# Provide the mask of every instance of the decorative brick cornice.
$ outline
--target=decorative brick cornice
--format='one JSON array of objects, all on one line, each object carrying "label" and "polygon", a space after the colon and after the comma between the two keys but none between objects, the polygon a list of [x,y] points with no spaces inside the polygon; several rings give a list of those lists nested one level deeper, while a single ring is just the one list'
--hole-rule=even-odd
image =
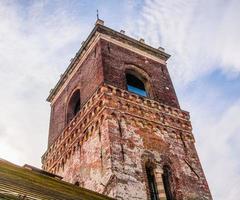
[{"label": "decorative brick cornice", "polygon": [[153,133],[160,130],[164,137],[168,137],[179,140],[180,136],[179,132],[183,133],[184,140],[195,141],[191,132],[192,130],[191,124],[189,120],[189,113],[180,109],[168,106],[155,101],[112,86],[104,84],[105,85],[100,86],[94,94],[86,103],[49,148],[46,153],[42,156],[43,169],[52,172],[56,172],[61,165],[81,146],[83,142],[87,140],[95,130],[97,130],[105,119],[110,117],[111,113],[116,113],[121,118],[125,119],[125,121],[134,123],[138,126],[149,129],[153,132]]},{"label": "decorative brick cornice", "polygon": [[[71,150],[70,146],[74,149],[79,147],[80,143],[81,142],[76,140],[83,139],[80,141],[85,140],[87,136],[88,135],[84,134],[89,127],[94,121],[93,119],[101,114],[103,110],[104,99],[103,96],[104,95],[103,91],[104,87],[100,87],[81,109],[77,115],[72,119],[63,131],[56,139],[46,152],[42,157],[43,168],[47,170],[51,169],[56,163],[61,158],[66,154],[66,148],[68,152],[69,151]],[[101,121],[103,120],[103,116],[100,116],[99,120]],[[95,122],[98,126],[99,121]],[[73,145],[76,145],[76,141],[77,142],[77,146],[73,147]],[[93,129],[95,127],[92,127],[91,130]]]}]

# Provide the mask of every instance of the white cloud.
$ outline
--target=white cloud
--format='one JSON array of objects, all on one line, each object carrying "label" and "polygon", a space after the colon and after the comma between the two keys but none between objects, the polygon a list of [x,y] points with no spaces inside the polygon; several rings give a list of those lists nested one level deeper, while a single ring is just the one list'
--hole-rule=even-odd
[{"label": "white cloud", "polygon": [[208,106],[201,104],[201,100],[192,102],[188,102],[190,106],[189,105],[189,110],[191,110],[194,133],[196,140],[196,144],[201,161],[204,169],[212,192],[215,199],[222,200],[226,199],[231,200],[235,200],[240,194],[239,188],[240,182],[240,171],[239,150],[240,134],[239,136],[240,124],[238,118],[240,111],[240,99],[228,108],[220,115],[216,117],[216,113],[212,113]]},{"label": "white cloud", "polygon": [[80,37],[86,27],[65,13],[63,9],[56,7],[52,14],[45,15],[47,2],[43,1],[30,4],[25,13],[20,13],[22,8],[12,4],[0,2],[0,87],[1,94],[0,103],[0,136],[1,134],[0,147],[1,157],[19,164],[29,163],[40,167],[40,159],[41,155],[46,149],[48,129],[49,114],[49,105],[45,100],[51,87],[53,87],[59,76],[67,66],[71,57],[75,54],[80,45],[81,38]]},{"label": "white cloud", "polygon": [[215,69],[220,68],[229,73],[237,73],[239,76],[240,68],[240,62],[239,58],[240,47],[239,43],[240,27],[240,23],[239,19],[240,1],[236,0],[228,1],[215,0],[211,1],[203,0],[188,0],[184,1],[178,0],[145,0],[143,5],[139,13],[138,21],[132,23],[129,27],[130,32],[134,35],[145,38],[145,40],[156,47],[159,46],[166,47],[168,53],[172,54],[173,57],[169,60],[169,68],[174,78],[177,83],[187,83],[206,73]]},{"label": "white cloud", "polygon": [[203,81],[198,83],[198,85],[194,87],[194,90],[186,90],[184,95],[180,95],[182,103],[182,107],[191,112],[191,119],[193,127],[193,132],[196,139],[196,144],[199,156],[212,193],[214,198],[218,200],[230,199],[231,200],[236,199],[240,195],[239,191],[240,177],[240,167],[239,154],[240,150],[239,146],[240,138],[239,132],[240,128],[240,121],[238,120],[240,111],[240,98],[234,100],[230,103],[226,96],[225,91]]}]

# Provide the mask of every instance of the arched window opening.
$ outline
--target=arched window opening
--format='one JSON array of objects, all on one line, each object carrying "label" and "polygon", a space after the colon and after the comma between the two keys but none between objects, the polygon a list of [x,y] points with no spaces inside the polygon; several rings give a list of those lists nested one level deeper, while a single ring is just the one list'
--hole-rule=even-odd
[{"label": "arched window opening", "polygon": [[167,199],[168,200],[174,200],[174,198],[172,193],[171,184],[171,178],[172,176],[170,167],[168,165],[164,165],[163,168],[163,172],[162,177],[165,191]]},{"label": "arched window opening", "polygon": [[153,168],[150,166],[146,166],[146,171],[148,184],[150,195],[150,199],[153,200],[159,200],[158,192],[157,189],[156,180],[154,174]]},{"label": "arched window opening", "polygon": [[80,103],[81,105],[80,98],[80,90],[76,90],[72,95],[69,101],[67,109],[67,123],[71,121],[76,115],[79,112],[80,108]]},{"label": "arched window opening", "polygon": [[135,93],[142,96],[147,96],[147,94],[144,83],[138,78],[135,76],[131,74],[126,74],[127,86],[127,90],[131,92]]}]

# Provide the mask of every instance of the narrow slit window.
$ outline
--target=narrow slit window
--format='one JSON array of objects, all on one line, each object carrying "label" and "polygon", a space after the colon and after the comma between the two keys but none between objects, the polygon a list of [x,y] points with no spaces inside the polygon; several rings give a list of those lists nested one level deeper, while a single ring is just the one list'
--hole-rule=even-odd
[{"label": "narrow slit window", "polygon": [[127,82],[127,90],[131,92],[135,93],[142,96],[147,96],[147,92],[146,92],[144,83],[136,77],[135,76],[131,74],[127,74],[126,76]]},{"label": "narrow slit window", "polygon": [[153,200],[159,200],[157,188],[156,182],[154,174],[153,168],[149,166],[146,166],[146,171],[148,184],[150,195],[150,199]]},{"label": "narrow slit window", "polygon": [[171,171],[170,167],[165,165],[164,167],[163,165],[163,172],[162,177],[165,191],[167,199],[168,200],[174,200],[174,199],[171,188]]}]

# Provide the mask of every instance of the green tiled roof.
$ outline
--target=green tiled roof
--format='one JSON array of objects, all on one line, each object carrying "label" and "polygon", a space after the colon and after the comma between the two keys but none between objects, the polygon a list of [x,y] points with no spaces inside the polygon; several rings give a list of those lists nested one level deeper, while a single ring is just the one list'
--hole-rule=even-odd
[{"label": "green tiled roof", "polygon": [[0,199],[11,200],[17,199],[32,200],[114,200],[111,198],[86,189],[82,188],[47,175],[48,174],[41,173],[41,170],[38,171],[34,170],[34,171],[21,167],[15,165],[6,161],[0,159]]}]

